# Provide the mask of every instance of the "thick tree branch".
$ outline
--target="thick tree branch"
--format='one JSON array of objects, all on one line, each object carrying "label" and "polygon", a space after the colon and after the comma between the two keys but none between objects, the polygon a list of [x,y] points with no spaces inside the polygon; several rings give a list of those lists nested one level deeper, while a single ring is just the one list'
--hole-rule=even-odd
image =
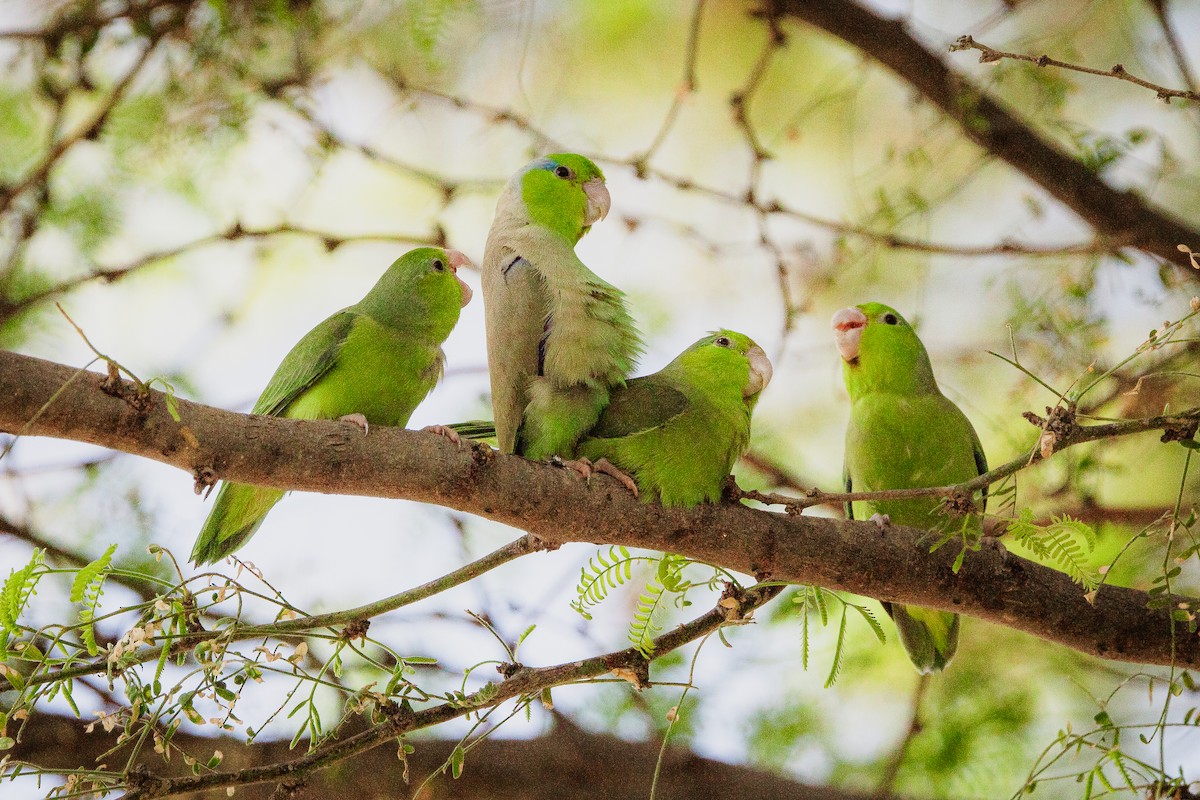
[{"label": "thick tree branch", "polygon": [[1134,192],[1114,189],[1083,165],[1060,150],[966,78],[950,69],[939,56],[925,48],[908,33],[902,21],[886,19],[850,0],[768,0],[770,17],[791,16],[814,26],[864,51],[895,73],[956,122],[973,142],[1012,165],[1085,220],[1115,247],[1134,247],[1185,268],[1192,278],[1200,281],[1200,274],[1193,270],[1186,255],[1176,248],[1180,243],[1200,248],[1200,230],[1188,226],[1152,206]]},{"label": "thick tree branch", "polygon": [[[734,570],[787,582],[811,583],[886,600],[950,610],[989,620],[1101,657],[1145,663],[1200,665],[1200,639],[1181,625],[1172,632],[1168,609],[1147,607],[1147,593],[1104,585],[1092,605],[1066,575],[988,546],[968,556],[958,575],[953,573],[954,547],[928,552],[929,532],[898,526],[881,532],[873,523],[782,515],[730,504],[676,510],[639,502],[603,476],[586,485],[572,472],[497,453],[481,446],[457,447],[440,436],[392,428],[375,427],[367,437],[349,423],[290,420],[237,414],[178,400],[179,423],[168,413],[165,396],[152,390],[139,398],[131,384],[108,385],[104,376],[8,352],[0,353],[0,432],[74,439],[147,457],[191,472],[203,486],[217,477],[305,491],[400,498],[438,504],[512,525],[552,543],[580,542],[611,543],[675,552]],[[1144,424],[1179,432],[1196,421],[1161,418]]]}]

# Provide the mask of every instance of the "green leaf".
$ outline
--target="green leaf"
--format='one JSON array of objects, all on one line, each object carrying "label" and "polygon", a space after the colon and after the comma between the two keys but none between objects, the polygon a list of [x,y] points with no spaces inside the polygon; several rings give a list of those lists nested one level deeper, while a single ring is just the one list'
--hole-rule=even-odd
[{"label": "green leaf", "polygon": [[80,569],[73,581],[70,596],[71,602],[78,603],[83,602],[89,586],[100,577],[102,573],[106,572],[110,564],[112,556],[117,548],[117,544],[112,544],[100,557]]},{"label": "green leaf", "polygon": [[465,762],[465,751],[461,744],[457,744],[452,752],[450,759],[451,774],[454,779],[458,779],[462,774]]},{"label": "green leaf", "polygon": [[797,596],[797,599],[804,599],[803,607],[801,618],[802,631],[801,638],[802,649],[801,653],[802,657],[802,668],[807,671],[809,663],[810,648],[809,627],[808,614],[809,616],[809,606],[806,600],[811,587],[805,586]]},{"label": "green leaf", "polygon": [[19,635],[18,619],[32,596],[36,591],[36,585],[40,577],[39,570],[44,562],[45,549],[35,548],[29,562],[19,570],[12,570],[0,591],[0,629],[14,636]]},{"label": "green leaf", "polygon": [[81,609],[79,617],[81,623],[80,636],[90,657],[98,655],[99,649],[95,636],[93,621],[103,590],[103,583],[111,568],[111,559],[118,545],[114,543],[97,559],[80,569],[73,581],[70,596],[71,602],[84,604],[85,608]]},{"label": "green leaf", "polygon": [[298,744],[307,730],[307,726],[302,726],[296,731],[289,744],[289,750],[293,750]]},{"label": "green leaf", "polygon": [[636,561],[647,561],[652,559],[645,556],[632,557],[625,547],[614,545],[605,550],[601,549],[588,561],[588,565],[582,569],[576,588],[577,598],[569,605],[586,619],[591,619],[589,609],[604,601],[611,590],[626,583],[632,575],[632,564]]},{"label": "green leaf", "polygon": [[825,689],[833,686],[836,681],[842,666],[844,655],[845,634],[847,623],[847,611],[844,604],[838,632],[833,659],[830,670],[824,685]]},{"label": "green leaf", "polygon": [[683,560],[678,556],[664,554],[662,561],[638,598],[627,636],[632,645],[644,658],[651,659],[654,653],[653,635],[662,629],[655,624],[656,617],[665,603],[666,592],[661,579],[663,575],[670,575],[669,570],[663,568],[662,563],[670,559]]},{"label": "green leaf", "polygon": [[1009,523],[1008,532],[1017,542],[1026,547],[1038,558],[1057,563],[1072,580],[1083,587],[1086,592],[1094,591],[1100,583],[1099,573],[1087,563],[1087,556],[1094,551],[1096,543],[1096,532],[1085,523],[1065,515],[1053,517],[1048,525],[1043,526],[1035,524],[1031,509],[1024,509],[1019,518]]},{"label": "green leaf", "polygon": [[872,611],[863,606],[856,604],[849,604],[851,608],[855,609],[867,623],[878,640],[881,644],[886,643],[886,636],[882,626]]},{"label": "green leaf", "polygon": [[73,697],[73,688],[74,682],[71,678],[61,682],[62,695],[72,710],[76,718],[80,718],[81,714],[79,709]]}]

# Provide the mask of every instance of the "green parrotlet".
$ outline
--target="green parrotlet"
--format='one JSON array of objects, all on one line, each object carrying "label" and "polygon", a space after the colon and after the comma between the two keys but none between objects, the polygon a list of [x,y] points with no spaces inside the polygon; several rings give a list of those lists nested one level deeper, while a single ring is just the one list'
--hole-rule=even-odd
[{"label": "green parrotlet", "polygon": [[590,160],[577,154],[552,154],[532,161],[511,178],[501,194],[485,248],[482,277],[494,419],[499,449],[532,458],[573,457],[580,437],[595,424],[613,389],[623,385],[641,350],[641,338],[626,308],[623,293],[591,271],[575,254],[575,243],[610,210],[610,197],[601,170]]},{"label": "green parrotlet", "polygon": [[[441,348],[471,297],[471,290],[457,275],[457,268],[471,264],[461,252],[424,246],[407,253],[394,262],[361,301],[330,316],[304,336],[285,357],[254,406],[251,413],[298,419],[345,419],[368,431],[368,424],[402,426],[441,377],[445,358]],[[223,481],[213,507],[200,532],[191,556],[194,564],[215,563],[243,546],[260,526],[268,511],[286,494],[282,490]],[[458,438],[437,425],[430,429]]]},{"label": "green parrotlet", "polygon": [[[963,412],[939,391],[926,349],[910,325],[894,308],[878,303],[868,303],[836,312],[832,319],[833,333],[842,358],[845,383],[852,404],[845,449],[845,490],[861,492],[943,486],[968,480],[987,471],[986,458],[976,432]],[[960,623],[956,614],[918,607],[884,603],[884,608],[895,621],[901,642],[920,673],[943,670],[956,651]],[[941,513],[940,498],[926,497],[914,499],[848,502],[847,516],[932,530],[956,523]],[[978,515],[972,515],[966,522],[978,532],[981,523]]]},{"label": "green parrotlet", "polygon": [[725,480],[749,442],[752,412],[762,390],[772,378],[772,367],[764,351],[747,336],[727,329],[713,332],[694,343],[659,372],[629,380],[625,386],[613,388],[609,402],[596,423],[579,444],[578,455],[600,463],[605,460],[632,476],[644,500],[657,499],[665,506],[688,506],[719,500]]}]

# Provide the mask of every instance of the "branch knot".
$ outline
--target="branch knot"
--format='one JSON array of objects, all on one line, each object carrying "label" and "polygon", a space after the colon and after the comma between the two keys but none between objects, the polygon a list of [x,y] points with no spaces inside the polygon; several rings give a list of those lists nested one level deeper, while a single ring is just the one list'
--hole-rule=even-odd
[{"label": "branch knot", "polygon": [[1191,418],[1193,419],[1180,419],[1167,424],[1164,428],[1160,441],[1166,443],[1177,441],[1183,442],[1193,440],[1200,425],[1200,419]]}]

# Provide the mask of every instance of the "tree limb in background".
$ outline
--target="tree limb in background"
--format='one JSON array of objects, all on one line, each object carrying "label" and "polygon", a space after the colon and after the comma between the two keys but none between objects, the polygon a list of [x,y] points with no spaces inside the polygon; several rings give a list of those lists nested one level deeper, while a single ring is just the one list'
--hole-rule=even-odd
[{"label": "tree limb in background", "polygon": [[[175,796],[206,789],[283,781],[285,786],[305,780],[307,776],[409,733],[462,718],[516,699],[519,707],[544,695],[550,688],[592,680],[616,669],[635,677],[639,686],[649,685],[647,661],[639,650],[632,648],[552,666],[533,668],[518,664],[505,665],[503,680],[451,702],[445,702],[417,710],[394,704],[383,713],[384,720],[360,732],[341,739],[331,740],[295,759],[242,769],[171,778],[136,773],[131,776],[128,800]],[[679,626],[654,640],[654,653],[664,654],[703,637],[729,624],[736,624],[779,593],[781,586],[756,586],[743,591],[729,589],[716,607],[705,614]]]},{"label": "tree limb in background", "polygon": [[945,114],[956,121],[971,140],[1033,180],[1109,240],[1112,248],[1133,247],[1183,267],[1194,281],[1200,276],[1177,246],[1183,244],[1200,248],[1200,232],[1154,207],[1134,192],[1114,189],[1079,162],[1061,151],[977,86],[949,68],[941,59],[911,36],[902,21],[884,18],[851,0],[770,0],[767,7],[770,18],[790,16],[823,30],[870,55],[916,89]]},{"label": "tree limb in background", "polygon": [[222,230],[164,249],[144,254],[123,264],[110,266],[97,266],[85,273],[77,275],[14,300],[0,297],[0,325],[34,306],[59,297],[87,283],[95,281],[115,283],[146,268],[209,246],[243,240],[266,239],[278,236],[294,235],[318,239],[327,251],[332,251],[345,244],[361,242],[392,242],[415,246],[427,245],[445,247],[444,235],[437,230],[424,236],[396,233],[344,234],[321,231],[286,222],[262,228],[248,228],[237,222]]},{"label": "tree limb in background", "polygon": [[[771,513],[729,503],[677,510],[639,502],[607,477],[584,483],[575,473],[475,446],[457,447],[438,435],[383,427],[365,437],[353,426],[335,421],[303,421],[237,414],[177,399],[172,402],[180,421],[172,419],[165,395],[53,363],[11,353],[0,353],[0,430],[14,434],[51,436],[102,445],[173,465],[193,474],[200,489],[219,478],[303,491],[401,498],[447,506],[526,530],[549,543],[586,542],[618,544],[672,552],[736,571],[790,583],[809,583],[901,603],[925,606],[977,616],[1107,659],[1185,666],[1200,665],[1200,638],[1172,628],[1170,608],[1148,608],[1151,597],[1145,592],[1104,585],[1091,603],[1067,575],[988,546],[970,554],[955,574],[953,546],[930,552],[928,531],[894,526],[882,533],[874,523]],[[1125,432],[1163,428],[1176,438],[1195,433],[1199,410],[1194,415],[1123,423]]]},{"label": "tree limb in background", "polygon": [[[598,162],[630,167],[640,179],[656,179],[682,192],[692,192],[734,206],[746,206],[763,215],[783,216],[822,228],[840,236],[854,237],[874,242],[886,248],[971,258],[998,256],[1054,258],[1103,254],[1113,249],[1113,245],[1100,239],[1082,242],[1058,244],[1038,244],[1006,238],[992,244],[968,245],[928,241],[827,218],[788,206],[778,200],[699,184],[694,180],[651,165],[646,153],[622,159],[605,153],[584,153]],[[490,106],[441,91],[412,84],[396,76],[390,76],[398,95],[438,101],[496,123],[505,123],[553,149],[570,149],[565,143],[557,142],[529,119],[509,109]],[[703,241],[712,249],[716,245],[697,227],[673,223],[685,235]],[[629,216],[623,222],[632,229],[649,219]],[[745,104],[745,92],[743,87],[740,103]],[[768,51],[779,45],[768,42]]]},{"label": "tree limb in background", "polygon": [[[659,750],[657,741],[627,741],[610,735],[588,732],[556,713],[554,727],[535,739],[488,739],[472,750],[461,777],[442,776],[434,794],[450,789],[457,800],[645,800]],[[881,795],[804,784],[757,769],[704,758],[684,748],[672,747],[667,750],[658,795],[659,800],[689,800],[706,797],[755,797],[788,800],[867,800]],[[36,763],[48,771],[77,769],[81,764],[91,763],[115,745],[119,731],[84,733],[85,725],[76,719],[39,713],[26,727],[20,742],[9,752],[13,759]],[[342,765],[309,776],[302,797],[405,797],[405,766],[392,749],[380,747],[347,759]],[[295,754],[287,741],[260,741],[249,747],[238,738],[198,736],[180,729],[171,742],[197,757],[220,749],[223,769],[240,770],[283,761]],[[458,740],[436,739],[413,742],[416,751],[407,756],[409,789],[448,761]],[[190,773],[182,758],[167,763],[149,751],[139,763],[174,777]],[[235,797],[241,800],[267,800],[276,789],[270,784],[239,787]]]}]

